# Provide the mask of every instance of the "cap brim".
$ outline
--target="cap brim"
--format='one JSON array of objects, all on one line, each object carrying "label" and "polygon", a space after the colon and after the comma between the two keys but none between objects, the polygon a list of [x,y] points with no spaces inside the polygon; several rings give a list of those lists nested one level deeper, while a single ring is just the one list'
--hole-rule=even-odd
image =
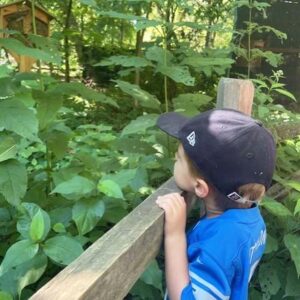
[{"label": "cap brim", "polygon": [[175,112],[170,112],[160,115],[157,121],[157,126],[163,131],[172,136],[176,138],[179,138],[179,132],[184,125],[184,124],[190,119],[186,117]]}]

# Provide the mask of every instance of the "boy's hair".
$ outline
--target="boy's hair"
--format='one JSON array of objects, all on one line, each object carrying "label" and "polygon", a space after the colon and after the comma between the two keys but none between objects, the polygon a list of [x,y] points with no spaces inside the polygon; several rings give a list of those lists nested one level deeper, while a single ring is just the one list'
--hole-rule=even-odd
[{"label": "boy's hair", "polygon": [[[219,196],[214,198],[221,200],[217,203],[220,208],[225,210],[232,208],[248,208],[249,204],[247,203],[243,204],[235,202],[231,200],[223,195],[219,193],[212,183],[207,179],[206,179],[204,174],[197,168],[193,162],[183,150],[184,158],[186,161],[190,172],[193,177],[197,177],[205,180],[208,185],[214,192],[215,196]],[[248,200],[253,201],[260,201],[264,195],[266,190],[264,185],[256,183],[249,183],[238,187],[237,191],[239,195]]]}]

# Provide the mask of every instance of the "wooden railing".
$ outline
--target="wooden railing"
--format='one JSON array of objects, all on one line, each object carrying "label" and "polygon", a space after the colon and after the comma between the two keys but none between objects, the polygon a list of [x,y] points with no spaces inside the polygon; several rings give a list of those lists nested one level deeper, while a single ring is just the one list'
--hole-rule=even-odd
[{"label": "wooden railing", "polygon": [[[163,231],[163,211],[156,206],[155,201],[158,196],[173,192],[181,192],[176,185],[173,179],[171,178],[110,230],[99,239],[80,256],[32,296],[30,300],[101,300],[115,300],[122,299],[127,295],[131,288],[150,262],[157,254],[161,246]],[[220,82],[218,90],[217,107],[232,108],[242,111],[250,115],[251,111],[254,92],[254,88],[251,81],[223,78]]]}]

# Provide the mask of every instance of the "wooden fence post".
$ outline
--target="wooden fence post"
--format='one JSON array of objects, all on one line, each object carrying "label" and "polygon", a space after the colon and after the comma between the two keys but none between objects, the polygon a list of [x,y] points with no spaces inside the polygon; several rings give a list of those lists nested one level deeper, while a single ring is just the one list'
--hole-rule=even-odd
[{"label": "wooden fence post", "polygon": [[[90,247],[78,258],[63,270],[32,296],[30,300],[48,300],[52,299],[59,300],[121,300],[127,295],[131,288],[150,262],[157,254],[161,246],[163,231],[163,211],[156,206],[155,201],[159,195],[163,195],[172,192],[181,192],[176,185],[172,177],[165,183],[154,193],[145,200],[129,214],[98,240]],[[254,90],[251,82],[235,79],[223,78],[219,84],[218,101],[218,107],[232,108],[240,110],[250,115]]]},{"label": "wooden fence post", "polygon": [[218,88],[217,99],[217,103],[216,108],[230,108],[238,110],[248,115],[251,115],[254,93],[254,86],[250,80],[244,80],[228,78],[222,78],[219,83]]}]

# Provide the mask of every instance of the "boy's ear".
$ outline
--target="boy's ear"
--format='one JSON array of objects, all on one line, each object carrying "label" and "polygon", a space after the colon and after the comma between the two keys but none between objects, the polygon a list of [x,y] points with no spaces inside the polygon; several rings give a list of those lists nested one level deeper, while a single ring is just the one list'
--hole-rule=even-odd
[{"label": "boy's ear", "polygon": [[209,187],[207,183],[203,179],[197,178],[196,177],[195,182],[194,191],[196,195],[200,198],[204,198],[208,196],[209,192]]}]

